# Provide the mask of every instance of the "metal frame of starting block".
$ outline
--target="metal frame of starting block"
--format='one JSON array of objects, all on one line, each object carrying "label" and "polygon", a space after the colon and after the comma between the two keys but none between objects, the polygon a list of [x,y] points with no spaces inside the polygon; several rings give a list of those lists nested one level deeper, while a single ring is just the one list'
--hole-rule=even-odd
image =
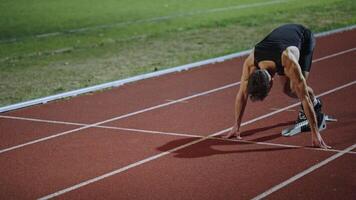
[{"label": "metal frame of starting block", "polygon": [[[282,136],[288,137],[293,136],[300,133],[305,132],[301,130],[304,128],[302,127],[308,126],[308,120],[306,120],[300,123],[296,124],[292,127],[282,130]],[[326,129],[326,122],[336,122],[337,120],[337,119],[332,117],[326,114],[320,126],[319,131]]]}]

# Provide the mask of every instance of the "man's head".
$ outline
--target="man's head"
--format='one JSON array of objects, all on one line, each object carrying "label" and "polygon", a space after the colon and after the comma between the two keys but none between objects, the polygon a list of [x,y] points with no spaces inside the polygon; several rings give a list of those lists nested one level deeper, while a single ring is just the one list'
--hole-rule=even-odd
[{"label": "man's head", "polygon": [[272,86],[272,80],[271,76],[266,69],[258,69],[254,71],[249,78],[248,83],[248,92],[249,96],[252,101],[258,101],[256,100],[262,101],[268,94]]}]

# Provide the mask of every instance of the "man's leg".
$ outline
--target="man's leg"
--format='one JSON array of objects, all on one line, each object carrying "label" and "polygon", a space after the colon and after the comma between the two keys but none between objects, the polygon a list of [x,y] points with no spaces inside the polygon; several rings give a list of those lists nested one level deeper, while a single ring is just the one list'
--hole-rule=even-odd
[{"label": "man's leg", "polygon": [[[307,89],[309,94],[310,99],[313,104],[315,113],[316,113],[317,117],[321,114],[321,109],[322,105],[320,99],[316,99],[315,95],[313,90],[309,85]],[[298,98],[296,94],[291,90],[290,83],[289,79],[284,76],[280,76],[279,78],[280,82],[283,86],[283,92],[290,97],[294,98]],[[296,123],[307,120],[307,119],[304,112],[302,106],[299,111]],[[309,72],[303,71],[302,73],[306,80],[307,80],[309,76]]]},{"label": "man's leg", "polygon": [[[288,96],[292,98],[298,98],[296,94],[291,89],[291,87],[289,79],[284,76],[280,76],[279,78],[280,82],[283,86],[283,92]],[[312,88],[308,86],[307,88],[310,98],[313,103],[315,102],[315,96]],[[307,80],[308,76],[309,76],[309,72],[302,72],[306,80]]]},{"label": "man's leg", "polygon": [[[307,89],[311,100],[314,106],[315,112],[318,113],[316,112],[321,112],[321,104],[320,99],[316,98],[315,95],[314,91],[313,90],[309,85]],[[308,80],[309,74],[309,72],[304,71],[302,72],[306,80]]]},{"label": "man's leg", "polygon": [[[314,106],[315,106],[317,100],[314,93],[313,89],[312,89],[309,85],[307,89],[311,100]],[[306,82],[307,81],[309,76],[309,72],[303,71],[302,73],[305,78]]]},{"label": "man's leg", "polygon": [[[316,41],[314,36],[309,30],[306,34],[308,39],[304,45],[304,48],[302,52],[300,52],[300,56],[298,59],[298,61],[301,67],[302,73],[306,81],[308,80],[310,70],[311,70],[312,61],[313,53],[315,47]],[[321,124],[321,121],[323,121],[324,115],[321,111],[322,104],[321,103],[320,99],[316,98],[313,90],[309,85],[307,89],[308,90],[309,96],[314,108],[315,113],[318,121],[318,126],[322,125]],[[296,122],[298,123],[307,120],[303,108],[299,111],[298,117]],[[284,86],[284,87],[286,91],[287,85]],[[288,88],[290,91],[290,86]]]},{"label": "man's leg", "polygon": [[[297,134],[301,132],[310,131],[309,123],[305,114],[302,105],[299,110],[297,119],[295,122],[295,126],[292,128],[286,129],[282,131],[282,135],[287,136],[291,136]],[[313,105],[317,120],[319,130],[322,130],[326,128],[325,120],[325,116],[321,111],[321,110],[322,105],[320,99],[317,99],[312,88],[308,85],[307,89],[310,99]],[[297,98],[297,96],[291,90],[290,84],[288,80],[289,79],[281,79],[283,86],[283,92],[289,96],[293,98]],[[309,72],[303,71],[302,70],[303,75],[307,81],[309,76]]]}]

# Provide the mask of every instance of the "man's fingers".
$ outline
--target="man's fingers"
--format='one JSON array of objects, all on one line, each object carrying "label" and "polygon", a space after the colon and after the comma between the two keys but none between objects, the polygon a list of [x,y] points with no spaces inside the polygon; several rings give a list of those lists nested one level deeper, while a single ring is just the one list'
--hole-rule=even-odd
[{"label": "man's fingers", "polygon": [[232,127],[232,128],[228,134],[224,136],[223,137],[223,138],[228,139],[232,138],[232,137],[236,136],[237,128],[236,127]]},{"label": "man's fingers", "polygon": [[329,146],[323,142],[323,148],[326,149],[331,149],[331,146]]},{"label": "man's fingers", "polygon": [[326,145],[322,145],[321,147],[320,145],[320,148],[327,149],[331,149],[331,146]]},{"label": "man's fingers", "polygon": [[230,133],[224,136],[223,137],[223,138],[228,139],[232,138],[235,134],[235,133],[231,131]]},{"label": "man's fingers", "polygon": [[318,142],[313,142],[313,146],[316,147],[324,149],[331,149],[331,146],[325,145],[327,144],[323,141],[316,141]]}]

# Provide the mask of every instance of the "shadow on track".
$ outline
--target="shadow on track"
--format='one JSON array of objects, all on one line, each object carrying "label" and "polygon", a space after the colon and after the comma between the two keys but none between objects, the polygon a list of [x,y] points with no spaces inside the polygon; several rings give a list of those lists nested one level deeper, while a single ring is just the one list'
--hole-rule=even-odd
[{"label": "shadow on track", "polygon": [[265,131],[271,129],[283,126],[288,126],[294,124],[294,121],[290,121],[286,122],[280,123],[273,125],[260,128],[253,129],[241,132],[241,135],[242,137],[249,136],[256,134],[256,133]]},{"label": "shadow on track", "polygon": [[[176,158],[194,158],[225,154],[231,154],[250,153],[257,152],[264,153],[276,151],[285,150],[297,149],[298,148],[286,147],[274,147],[270,146],[268,147],[260,145],[246,143],[244,142],[240,142],[237,140],[224,140],[217,138],[216,139],[212,138],[203,141],[179,150],[172,153]],[[201,139],[199,138],[184,138],[169,142],[157,148],[158,150],[163,152],[168,151],[177,147]],[[286,123],[281,123],[274,125],[256,129],[249,130],[243,133],[242,136],[250,136],[260,132],[264,131],[281,126],[291,125],[294,122],[288,122]],[[274,133],[269,135],[254,139],[249,141],[256,142],[261,142],[271,140],[282,136],[280,133]]]}]

